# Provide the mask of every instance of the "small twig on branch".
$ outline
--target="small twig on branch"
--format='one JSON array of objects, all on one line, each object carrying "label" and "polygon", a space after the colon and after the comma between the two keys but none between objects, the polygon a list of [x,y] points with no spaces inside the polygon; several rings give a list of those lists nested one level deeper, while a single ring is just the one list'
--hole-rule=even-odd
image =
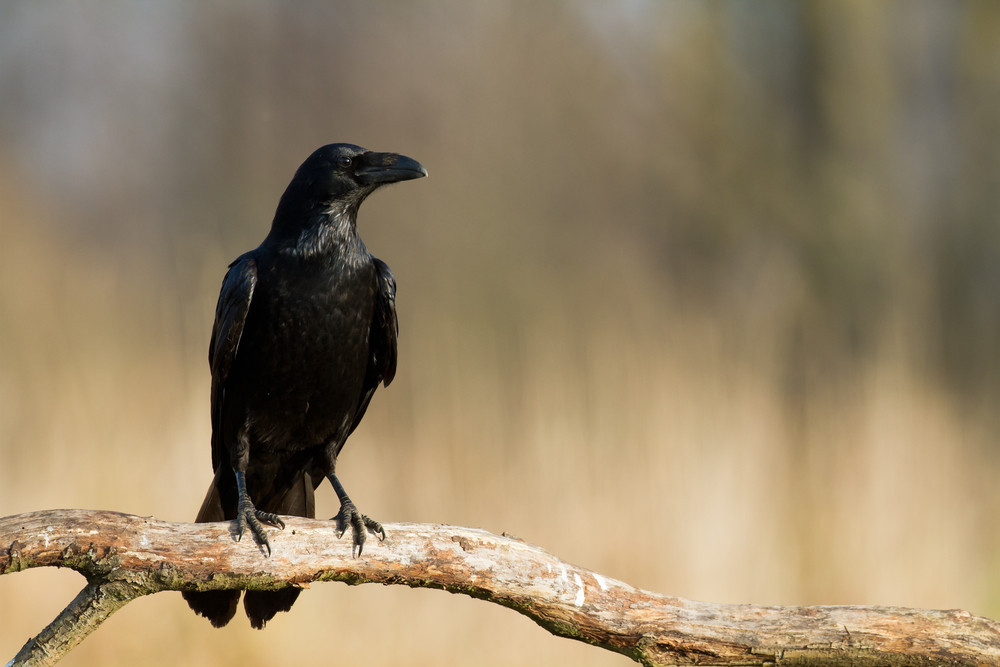
[{"label": "small twig on branch", "polygon": [[269,559],[251,543],[234,541],[233,525],[173,523],[107,511],[51,510],[0,518],[0,574],[45,566],[71,567],[87,577],[87,586],[47,628],[23,647],[12,663],[16,665],[53,665],[115,611],[137,597],[166,590],[271,589],[320,581],[393,584],[444,589],[504,605],[524,614],[550,632],[616,651],[646,665],[691,664],[734,665],[796,664],[961,665],[1000,664],[1000,623],[960,611],[933,611],[901,608],[836,606],[784,607],[701,603],[652,593],[564,562],[538,547],[476,529],[426,524],[386,524],[387,541],[369,546],[362,558],[352,558],[350,540],[339,541],[330,522],[286,516],[287,529],[270,533],[273,553]]}]

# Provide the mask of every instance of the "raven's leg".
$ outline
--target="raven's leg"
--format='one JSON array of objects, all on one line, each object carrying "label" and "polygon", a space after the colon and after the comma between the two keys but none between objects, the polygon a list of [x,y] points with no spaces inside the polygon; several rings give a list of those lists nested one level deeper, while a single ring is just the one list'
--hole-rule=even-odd
[{"label": "raven's leg", "polygon": [[376,536],[380,541],[385,539],[385,532],[380,523],[360,513],[349,497],[335,473],[331,472],[327,475],[341,503],[341,508],[337,515],[331,519],[337,521],[338,538],[342,536],[350,523],[353,535],[352,556],[361,556],[366,537],[366,530]]},{"label": "raven's leg", "polygon": [[268,557],[272,551],[269,541],[260,522],[263,521],[283,529],[286,525],[277,515],[257,510],[250,498],[246,488],[245,474],[249,463],[249,439],[246,424],[239,432],[235,449],[232,456],[233,468],[237,485],[238,500],[237,513],[238,531],[237,542],[241,539],[248,526],[261,544],[266,548]]},{"label": "raven's leg", "polygon": [[261,523],[263,521],[283,529],[285,525],[278,515],[257,510],[253,504],[246,490],[245,473],[236,469],[235,473],[239,497],[237,510],[238,532],[237,542],[241,539],[248,526],[261,544],[266,548],[269,557],[271,551],[270,543]]}]

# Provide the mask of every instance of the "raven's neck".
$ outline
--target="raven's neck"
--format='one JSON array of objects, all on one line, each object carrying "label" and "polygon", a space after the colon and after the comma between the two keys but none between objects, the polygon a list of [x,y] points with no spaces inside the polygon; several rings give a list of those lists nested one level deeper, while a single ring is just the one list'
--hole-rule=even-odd
[{"label": "raven's neck", "polygon": [[368,252],[356,230],[357,207],[334,202],[325,208],[306,212],[292,213],[278,209],[270,233],[262,244],[279,255],[300,260],[317,259],[325,261],[332,259],[348,264],[360,263],[368,260]]}]

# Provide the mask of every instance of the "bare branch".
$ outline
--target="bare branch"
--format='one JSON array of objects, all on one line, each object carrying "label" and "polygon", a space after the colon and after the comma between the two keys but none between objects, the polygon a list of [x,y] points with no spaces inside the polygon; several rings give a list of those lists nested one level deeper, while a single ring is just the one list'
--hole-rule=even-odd
[{"label": "bare branch", "polygon": [[393,584],[444,589],[501,604],[522,613],[552,633],[616,651],[647,665],[688,664],[743,665],[786,664],[973,665],[1000,664],[1000,623],[959,611],[933,611],[901,608],[836,606],[786,607],[702,603],[656,594],[566,563],[538,547],[476,529],[426,524],[388,524],[385,543],[370,542],[363,558],[352,558],[350,540],[338,541],[331,522],[286,517],[287,529],[270,531],[273,553],[268,559],[252,541],[234,542],[233,525],[175,523],[105,511],[51,510],[0,518],[0,574],[41,566],[70,567],[87,576],[88,584],[59,617],[21,650],[13,664],[52,665],[110,615],[136,597],[166,590],[271,589],[320,581]]}]

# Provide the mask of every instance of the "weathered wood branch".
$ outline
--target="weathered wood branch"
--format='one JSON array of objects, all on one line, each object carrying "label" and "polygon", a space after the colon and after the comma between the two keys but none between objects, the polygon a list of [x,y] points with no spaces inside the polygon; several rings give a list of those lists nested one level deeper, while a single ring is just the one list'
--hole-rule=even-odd
[{"label": "weathered wood branch", "polygon": [[87,586],[49,626],[22,648],[12,664],[46,665],[55,663],[115,611],[137,597],[166,590],[265,589],[323,581],[394,584],[444,589],[511,607],[553,633],[619,652],[647,665],[688,664],[739,665],[791,664],[966,665],[1000,664],[1000,623],[959,611],[933,611],[901,608],[836,606],[790,607],[709,604],[656,594],[564,562],[538,547],[480,530],[443,525],[386,524],[387,540],[380,544],[371,539],[363,558],[351,558],[350,540],[337,540],[331,522],[287,517],[287,529],[270,531],[274,552],[269,559],[249,540],[236,543],[232,525],[174,523],[108,511],[52,510],[0,518],[0,574],[45,566],[70,567],[87,577]]}]

